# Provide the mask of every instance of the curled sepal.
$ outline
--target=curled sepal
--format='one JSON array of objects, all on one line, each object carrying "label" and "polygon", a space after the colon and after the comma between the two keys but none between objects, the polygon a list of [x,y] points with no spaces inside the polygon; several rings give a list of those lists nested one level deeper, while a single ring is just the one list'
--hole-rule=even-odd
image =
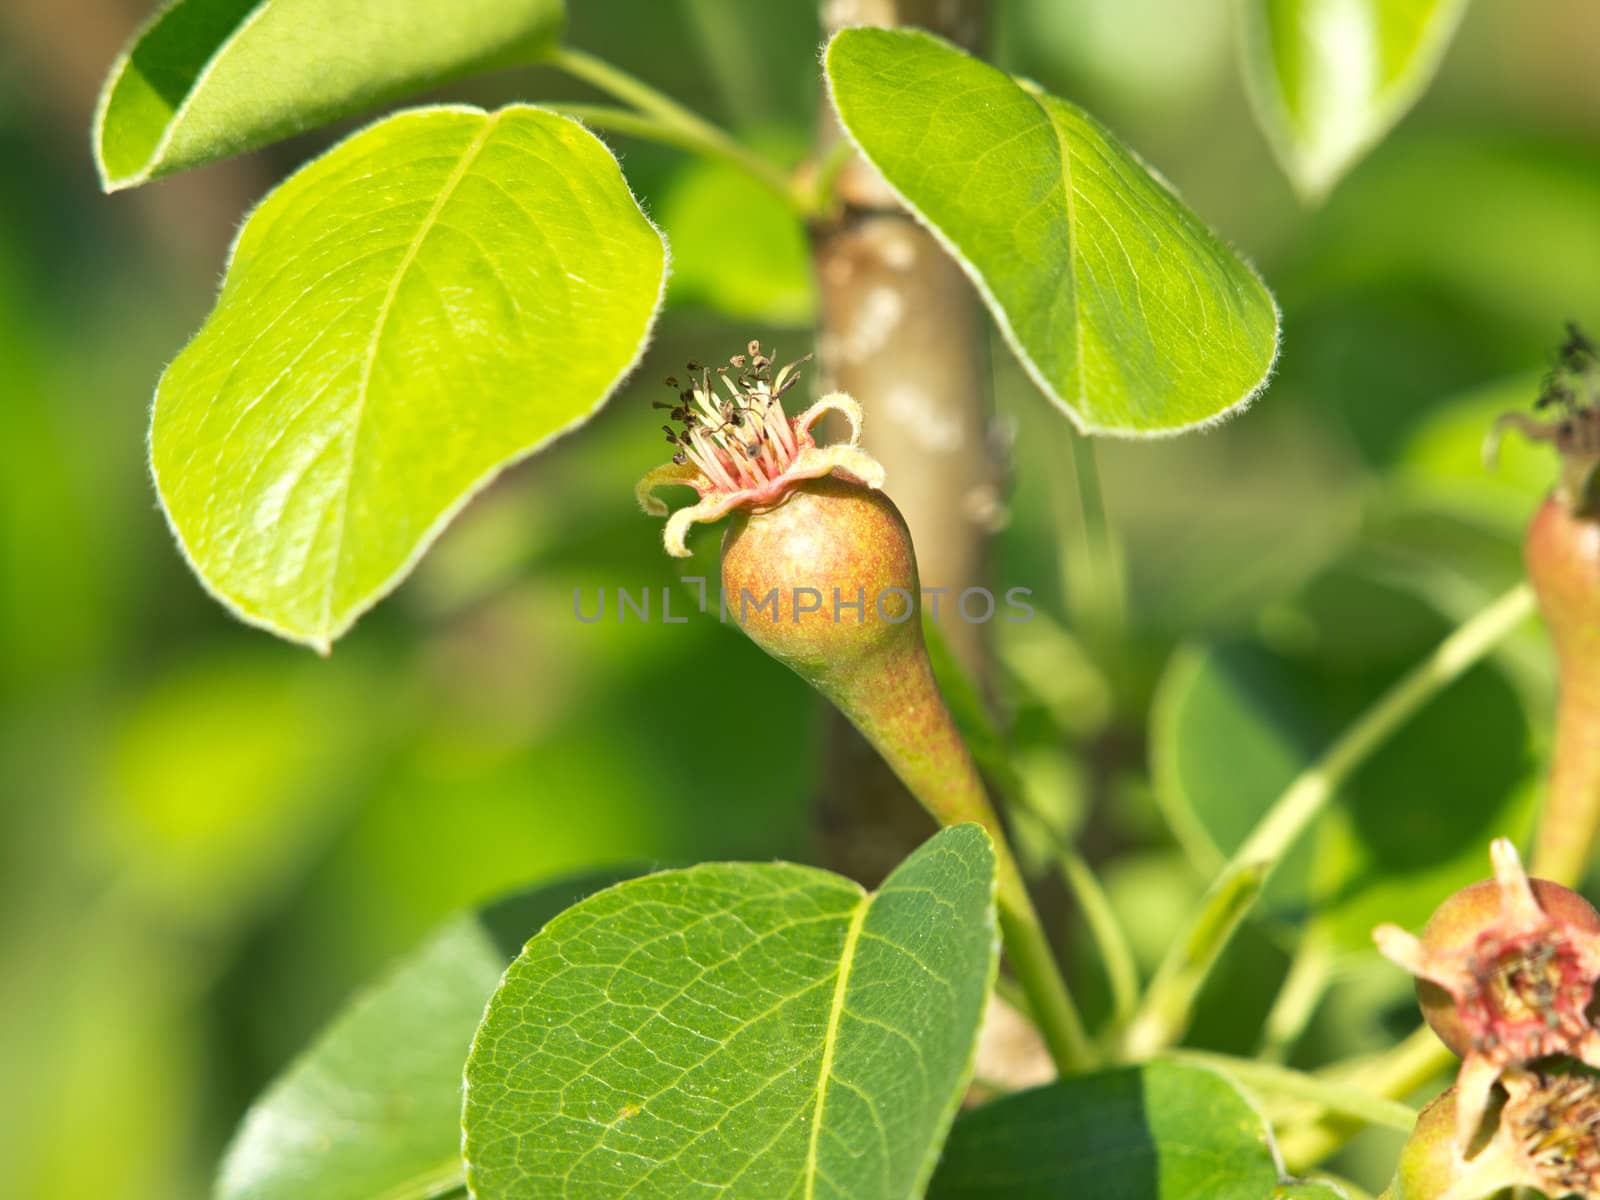
[{"label": "curled sepal", "polygon": [[637,484],[635,490],[636,501],[648,516],[666,516],[671,510],[655,493],[658,488],[675,485],[693,487],[699,476],[698,470],[689,464],[666,463],[651,469]]},{"label": "curled sepal", "polygon": [[1455,1105],[1458,1145],[1466,1146],[1489,1104],[1495,1083],[1505,1071],[1562,1054],[1600,1068],[1600,1035],[1587,1014],[1600,968],[1600,916],[1581,896],[1546,880],[1529,880],[1511,843],[1502,837],[1490,846],[1496,878],[1471,885],[1448,898],[1432,916],[1419,939],[1390,924],[1373,931],[1379,951],[1418,978],[1418,998],[1426,1020],[1446,1045],[1463,1058]]},{"label": "curled sepal", "polygon": [[[862,415],[858,402],[842,392],[823,396],[797,418],[786,417],[781,397],[797,380],[800,360],[773,371],[772,361],[753,340],[746,354],[733,356],[716,374],[727,395],[714,388],[711,370],[690,364],[690,385],[680,391],[677,404],[660,404],[679,425],[663,427],[675,451],[672,461],[652,470],[636,486],[636,497],[647,515],[666,516],[670,509],[654,494],[657,488],[674,485],[695,488],[699,501],[670,513],[664,532],[665,549],[676,558],[689,556],[685,538],[692,524],[715,522],[736,509],[764,510],[780,504],[799,482],[837,473],[873,489],[882,488],[884,468],[859,445]],[[829,411],[843,414],[851,429],[847,442],[818,446],[812,427]],[[677,380],[667,380],[677,390]]]}]

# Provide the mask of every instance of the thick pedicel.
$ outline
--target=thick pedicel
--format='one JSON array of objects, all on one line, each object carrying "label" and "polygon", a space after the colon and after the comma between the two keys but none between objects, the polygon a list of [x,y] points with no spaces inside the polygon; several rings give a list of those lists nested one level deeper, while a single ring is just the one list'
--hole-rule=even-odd
[{"label": "thick pedicel", "polygon": [[1588,871],[1600,832],[1600,349],[1572,326],[1557,352],[1534,409],[1548,418],[1513,412],[1500,418],[1488,447],[1491,456],[1503,428],[1515,428],[1533,440],[1550,443],[1560,455],[1560,472],[1554,494],[1543,503],[1529,527],[1523,546],[1526,569],[1555,648],[1559,680],[1559,708],[1549,790],[1532,859],[1535,873],[1569,884],[1580,883]]}]

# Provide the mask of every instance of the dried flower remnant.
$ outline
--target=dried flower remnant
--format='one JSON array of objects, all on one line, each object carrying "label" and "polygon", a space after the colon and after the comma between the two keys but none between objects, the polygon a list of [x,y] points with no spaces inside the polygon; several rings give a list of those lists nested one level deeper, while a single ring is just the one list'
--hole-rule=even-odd
[{"label": "dried flower remnant", "polygon": [[1555,353],[1553,365],[1543,380],[1534,408],[1541,412],[1555,411],[1553,418],[1543,419],[1521,412],[1506,413],[1497,420],[1485,446],[1485,457],[1492,463],[1502,434],[1506,428],[1516,429],[1531,440],[1551,443],[1560,454],[1563,469],[1556,496],[1569,514],[1593,516],[1600,512],[1600,494],[1595,486],[1600,475],[1600,349],[1574,324],[1568,324],[1566,337]]},{"label": "dried flower remnant", "polygon": [[[793,419],[786,415],[782,398],[798,380],[798,370],[810,355],[776,369],[757,341],[750,341],[746,354],[732,355],[727,366],[712,369],[690,362],[687,387],[671,377],[665,382],[679,393],[676,403],[655,402],[676,423],[662,426],[674,451],[671,461],[649,472],[636,487],[637,500],[648,515],[665,516],[670,510],[654,493],[669,484],[695,488],[699,502],[671,513],[664,531],[666,550],[675,557],[687,557],[686,535],[691,524],[716,521],[735,509],[765,509],[781,503],[797,483],[837,472],[874,490],[883,484],[884,470],[859,444],[861,417],[860,405],[843,392],[826,395]],[[829,410],[843,414],[851,428],[848,442],[818,447],[812,430],[816,422]]]},{"label": "dried flower remnant", "polygon": [[1443,1042],[1464,1059],[1458,1080],[1457,1143],[1466,1146],[1490,1102],[1492,1087],[1504,1071],[1555,1055],[1569,1055],[1600,1068],[1600,1036],[1587,1013],[1600,972],[1600,916],[1581,896],[1546,880],[1529,881],[1512,844],[1502,837],[1490,846],[1496,878],[1466,887],[1445,901],[1430,919],[1420,940],[1391,924],[1373,931],[1380,951],[1418,978],[1418,995],[1425,1017]]},{"label": "dried flower remnant", "polygon": [[1554,492],[1539,506],[1524,537],[1523,554],[1528,577],[1553,644],[1558,667],[1559,703],[1547,798],[1533,852],[1533,868],[1541,875],[1571,884],[1585,877],[1600,841],[1600,349],[1575,326],[1570,324],[1535,404],[1537,410],[1555,410],[1555,418],[1545,421],[1523,413],[1506,414],[1497,422],[1487,448],[1491,456],[1501,430],[1515,427],[1532,439],[1551,443],[1560,455],[1560,476]]},{"label": "dried flower remnant", "polygon": [[1503,1078],[1505,1097],[1490,1121],[1475,1127],[1473,1139],[1464,1149],[1456,1134],[1458,1090],[1451,1088],[1424,1109],[1401,1155],[1395,1182],[1385,1196],[1392,1200],[1481,1200],[1511,1187],[1533,1188],[1547,1196],[1600,1200],[1600,1078],[1587,1068],[1554,1061],[1536,1070],[1513,1069]]},{"label": "dried flower remnant", "polygon": [[1504,1081],[1509,1097],[1502,1120],[1510,1156],[1525,1173],[1516,1182],[1540,1190],[1551,1196],[1600,1197],[1600,1079],[1587,1070],[1575,1069],[1551,1073],[1515,1072]]}]

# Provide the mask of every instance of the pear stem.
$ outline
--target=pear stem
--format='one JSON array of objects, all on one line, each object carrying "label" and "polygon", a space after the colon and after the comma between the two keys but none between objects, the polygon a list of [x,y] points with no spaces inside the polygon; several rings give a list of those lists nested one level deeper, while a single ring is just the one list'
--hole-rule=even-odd
[{"label": "pear stem", "polygon": [[[922,805],[943,827],[973,821],[987,829],[995,846],[998,873],[997,914],[1007,956],[1058,1071],[1067,1074],[1090,1068],[1096,1058],[999,818],[990,801],[974,761],[937,686],[921,636],[900,639],[878,661],[842,680],[812,680],[864,736]],[[882,703],[885,695],[898,698],[892,706]]]},{"label": "pear stem", "polygon": [[1559,687],[1557,721],[1548,791],[1530,864],[1533,874],[1573,888],[1581,884],[1591,863],[1600,829],[1600,520],[1574,509],[1559,495],[1546,500],[1531,521],[1524,543],[1524,559],[1555,654]]},{"label": "pear stem", "polygon": [[1600,662],[1573,654],[1562,659],[1557,723],[1549,789],[1530,863],[1530,874],[1572,887],[1580,885],[1592,860],[1597,834],[1600,830]]}]

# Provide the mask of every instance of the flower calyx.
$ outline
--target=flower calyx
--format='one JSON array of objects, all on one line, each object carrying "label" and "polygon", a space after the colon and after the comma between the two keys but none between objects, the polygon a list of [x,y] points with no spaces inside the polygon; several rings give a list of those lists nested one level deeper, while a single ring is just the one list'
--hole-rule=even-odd
[{"label": "flower calyx", "polygon": [[1372,935],[1382,953],[1418,978],[1418,996],[1425,1018],[1446,1045],[1463,1058],[1456,1107],[1458,1146],[1467,1146],[1488,1108],[1495,1083],[1508,1073],[1553,1056],[1569,1056],[1600,1069],[1600,1034],[1588,1015],[1600,969],[1600,915],[1579,895],[1546,880],[1529,881],[1513,845],[1502,837],[1490,846],[1495,878],[1468,886],[1447,899],[1431,917],[1420,939],[1393,925],[1379,926]]},{"label": "flower calyx", "polygon": [[1460,1090],[1452,1087],[1424,1109],[1401,1155],[1395,1183],[1389,1194],[1396,1200],[1479,1200],[1509,1188],[1528,1187],[1548,1196],[1600,1200],[1600,1074],[1569,1060],[1550,1060],[1535,1069],[1508,1070],[1496,1095],[1493,1124],[1476,1128],[1472,1142],[1463,1145],[1456,1134]]},{"label": "flower calyx", "polygon": [[1561,477],[1555,492],[1565,508],[1574,516],[1600,517],[1600,349],[1573,323],[1568,322],[1566,338],[1558,348],[1550,371],[1545,375],[1534,409],[1555,414],[1545,419],[1521,412],[1506,413],[1497,419],[1484,445],[1485,459],[1492,465],[1505,429],[1515,429],[1531,440],[1552,443],[1562,459]]},{"label": "flower calyx", "polygon": [[[663,535],[668,554],[687,558],[686,535],[692,524],[717,521],[736,509],[764,510],[778,506],[798,483],[837,472],[872,489],[882,488],[884,468],[859,445],[862,415],[858,402],[842,392],[825,395],[796,417],[787,417],[782,398],[798,380],[798,370],[810,355],[775,369],[772,358],[752,339],[745,354],[733,355],[726,366],[707,368],[692,362],[687,387],[671,377],[665,382],[679,394],[675,403],[656,402],[655,407],[668,411],[672,424],[662,426],[674,451],[671,461],[650,471],[636,486],[636,498],[647,515],[669,517]],[[813,431],[816,422],[829,410],[842,414],[851,428],[848,441],[819,447]],[[655,493],[660,488],[673,485],[694,488],[698,502],[672,512]]]}]

